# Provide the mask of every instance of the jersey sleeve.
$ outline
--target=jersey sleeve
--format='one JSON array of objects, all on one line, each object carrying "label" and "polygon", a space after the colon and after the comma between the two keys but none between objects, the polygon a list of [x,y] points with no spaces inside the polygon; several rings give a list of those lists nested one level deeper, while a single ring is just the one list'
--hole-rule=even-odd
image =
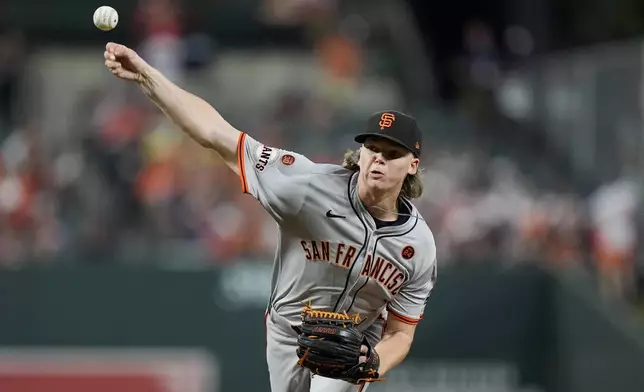
[{"label": "jersey sleeve", "polygon": [[407,324],[416,324],[422,319],[427,301],[434,287],[437,276],[437,263],[435,245],[432,250],[420,260],[420,267],[417,271],[410,279],[392,299],[387,306],[388,316],[399,320]]},{"label": "jersey sleeve", "polygon": [[261,144],[243,132],[239,137],[237,149],[238,168],[242,191],[251,195],[258,200],[271,216],[279,222],[290,216],[296,215],[303,205],[310,180],[315,164],[302,155],[292,152],[279,149]]}]

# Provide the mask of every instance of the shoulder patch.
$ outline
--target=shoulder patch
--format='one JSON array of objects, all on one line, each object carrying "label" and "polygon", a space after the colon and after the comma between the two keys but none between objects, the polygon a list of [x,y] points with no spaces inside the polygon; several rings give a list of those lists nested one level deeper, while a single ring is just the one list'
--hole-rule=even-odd
[{"label": "shoulder patch", "polygon": [[279,150],[275,148],[260,144],[256,148],[253,155],[253,159],[255,163],[255,169],[261,172],[276,162],[278,158],[279,154]]},{"label": "shoulder patch", "polygon": [[404,247],[401,253],[402,257],[406,260],[407,260],[411,259],[414,255],[415,253],[415,249],[410,245],[408,245]]},{"label": "shoulder patch", "polygon": [[292,165],[295,161],[295,157],[294,156],[289,154],[286,154],[282,156],[281,161],[284,165],[288,166]]}]

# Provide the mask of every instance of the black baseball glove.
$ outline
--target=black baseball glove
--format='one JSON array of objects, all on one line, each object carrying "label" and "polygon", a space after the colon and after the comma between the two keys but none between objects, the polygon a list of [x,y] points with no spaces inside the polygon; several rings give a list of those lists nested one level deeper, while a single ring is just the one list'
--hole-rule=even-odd
[{"label": "black baseball glove", "polygon": [[[350,316],[346,313],[339,313],[319,311],[307,306],[301,312],[302,321],[301,325],[293,327],[298,334],[298,343],[297,354],[299,358],[298,365],[309,369],[313,374],[335,379],[340,379],[355,384],[366,382],[381,381],[378,371],[379,365],[379,357],[377,353],[371,346],[363,333],[358,330],[360,319],[359,315]],[[361,356],[366,357],[366,361],[360,361]],[[366,354],[363,349],[364,345],[366,349]]]}]

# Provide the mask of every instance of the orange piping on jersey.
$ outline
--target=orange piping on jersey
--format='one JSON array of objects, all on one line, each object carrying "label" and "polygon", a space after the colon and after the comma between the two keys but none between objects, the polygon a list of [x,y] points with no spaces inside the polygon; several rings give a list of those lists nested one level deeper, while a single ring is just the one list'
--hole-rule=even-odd
[{"label": "orange piping on jersey", "polygon": [[237,163],[241,184],[242,189],[242,193],[248,193],[248,187],[245,168],[245,160],[244,154],[246,133],[241,132],[238,139],[237,150]]},{"label": "orange piping on jersey", "polygon": [[414,325],[418,323],[422,318],[422,315],[420,318],[416,319],[417,318],[412,318],[398,314],[389,309],[388,308],[388,313],[392,316],[398,320],[402,322],[410,325]]}]

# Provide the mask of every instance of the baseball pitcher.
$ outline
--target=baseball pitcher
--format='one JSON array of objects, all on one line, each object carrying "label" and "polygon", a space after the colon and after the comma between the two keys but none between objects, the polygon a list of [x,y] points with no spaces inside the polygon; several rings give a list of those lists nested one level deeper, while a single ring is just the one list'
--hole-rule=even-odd
[{"label": "baseball pitcher", "polygon": [[316,164],[300,154],[265,145],[227,123],[211,105],[175,85],[123,44],[108,43],[104,54],[106,67],[119,78],[138,83],[146,95],[179,127],[201,145],[214,151],[239,176],[241,191],[255,197],[278,224],[279,239],[274,264],[271,291],[266,314],[266,354],[272,392],[332,391],[337,392],[365,390],[370,383],[383,380],[388,372],[404,360],[413,341],[416,325],[422,317],[427,300],[434,286],[437,272],[436,249],[432,232],[410,200],[421,195],[422,189],[418,169],[422,146],[421,133],[414,118],[396,111],[379,112],[369,118],[364,131],[354,137],[360,148],[346,155],[343,165]]}]

